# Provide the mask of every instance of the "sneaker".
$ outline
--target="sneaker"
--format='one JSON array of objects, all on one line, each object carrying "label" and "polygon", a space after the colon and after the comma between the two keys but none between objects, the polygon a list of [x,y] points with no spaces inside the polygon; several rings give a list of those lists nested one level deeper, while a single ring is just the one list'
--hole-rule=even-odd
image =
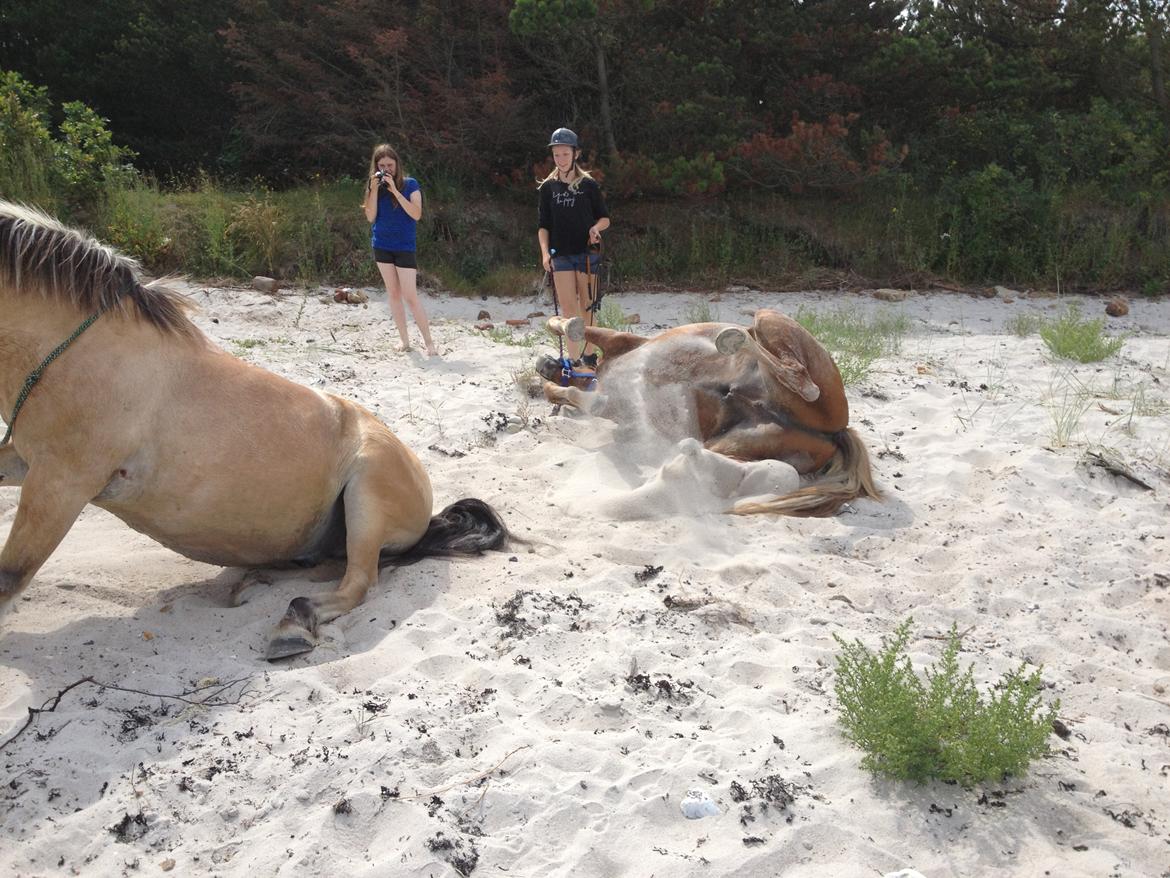
[{"label": "sneaker", "polygon": [[579,361],[585,366],[596,370],[598,363],[598,354],[595,353],[583,355]]}]

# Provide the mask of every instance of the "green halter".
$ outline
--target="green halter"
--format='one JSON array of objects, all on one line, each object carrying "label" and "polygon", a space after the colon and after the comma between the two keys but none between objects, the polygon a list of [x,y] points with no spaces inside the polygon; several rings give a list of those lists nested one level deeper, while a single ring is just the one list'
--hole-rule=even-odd
[{"label": "green halter", "polygon": [[54,349],[27,377],[19,393],[11,416],[8,420],[7,430],[3,438],[0,442],[0,448],[6,445],[11,441],[17,417],[31,392],[42,376],[46,368],[59,356],[101,316],[106,310],[104,306],[88,318],[74,331],[72,335]]}]

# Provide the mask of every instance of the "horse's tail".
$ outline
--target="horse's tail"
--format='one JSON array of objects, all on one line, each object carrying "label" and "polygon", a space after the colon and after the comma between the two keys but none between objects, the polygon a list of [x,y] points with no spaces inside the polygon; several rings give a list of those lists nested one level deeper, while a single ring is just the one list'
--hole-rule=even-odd
[{"label": "horse's tail", "polygon": [[875,484],[866,447],[854,430],[847,428],[832,435],[837,450],[826,469],[814,483],[789,494],[766,501],[742,503],[735,506],[730,512],[741,515],[767,513],[804,517],[826,517],[836,514],[844,503],[862,496],[881,500],[881,495]]},{"label": "horse's tail", "polygon": [[408,564],[426,557],[479,554],[485,551],[502,548],[509,540],[510,535],[500,516],[484,501],[473,498],[466,498],[453,503],[431,518],[427,530],[414,546],[402,553],[382,556],[378,565],[383,566]]}]

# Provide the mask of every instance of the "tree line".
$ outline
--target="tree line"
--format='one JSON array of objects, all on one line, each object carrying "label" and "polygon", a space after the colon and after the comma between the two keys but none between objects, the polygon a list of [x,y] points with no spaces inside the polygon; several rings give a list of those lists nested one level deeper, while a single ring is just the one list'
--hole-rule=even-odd
[{"label": "tree line", "polygon": [[[413,170],[471,191],[524,191],[545,166],[547,134],[562,124],[577,131],[613,198],[735,200],[773,192],[786,198],[904,206],[940,196],[964,213],[935,221],[941,242],[922,258],[934,270],[946,269],[946,234],[961,234],[965,248],[993,248],[1013,239],[1036,250],[1043,236],[1020,232],[1041,223],[1081,223],[1074,205],[1122,210],[1131,282],[1160,284],[1161,264],[1145,251],[1165,236],[1170,137],[1166,31],[1170,0],[382,0],[208,0],[184,5],[158,0],[107,0],[99,4],[0,0],[0,67],[17,75],[25,95],[38,91],[45,127],[64,122],[68,102],[79,102],[104,120],[137,169],[176,187],[199,172],[224,180],[259,180],[278,190],[362,173],[374,142],[393,142]],[[969,270],[984,273],[1017,269],[985,260]],[[993,219],[1012,230],[1009,238],[991,228]]]}]

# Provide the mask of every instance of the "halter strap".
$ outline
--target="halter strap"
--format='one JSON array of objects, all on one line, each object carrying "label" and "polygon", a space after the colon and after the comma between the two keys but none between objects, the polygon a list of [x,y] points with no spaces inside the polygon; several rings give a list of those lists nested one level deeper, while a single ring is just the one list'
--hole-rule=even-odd
[{"label": "halter strap", "polygon": [[68,338],[54,349],[27,377],[19,393],[12,413],[8,420],[6,433],[0,443],[0,447],[6,446],[10,442],[13,435],[16,420],[20,412],[32,390],[39,381],[47,367],[58,357],[94,323],[99,319],[106,310],[104,306],[84,321],[80,325]]}]

